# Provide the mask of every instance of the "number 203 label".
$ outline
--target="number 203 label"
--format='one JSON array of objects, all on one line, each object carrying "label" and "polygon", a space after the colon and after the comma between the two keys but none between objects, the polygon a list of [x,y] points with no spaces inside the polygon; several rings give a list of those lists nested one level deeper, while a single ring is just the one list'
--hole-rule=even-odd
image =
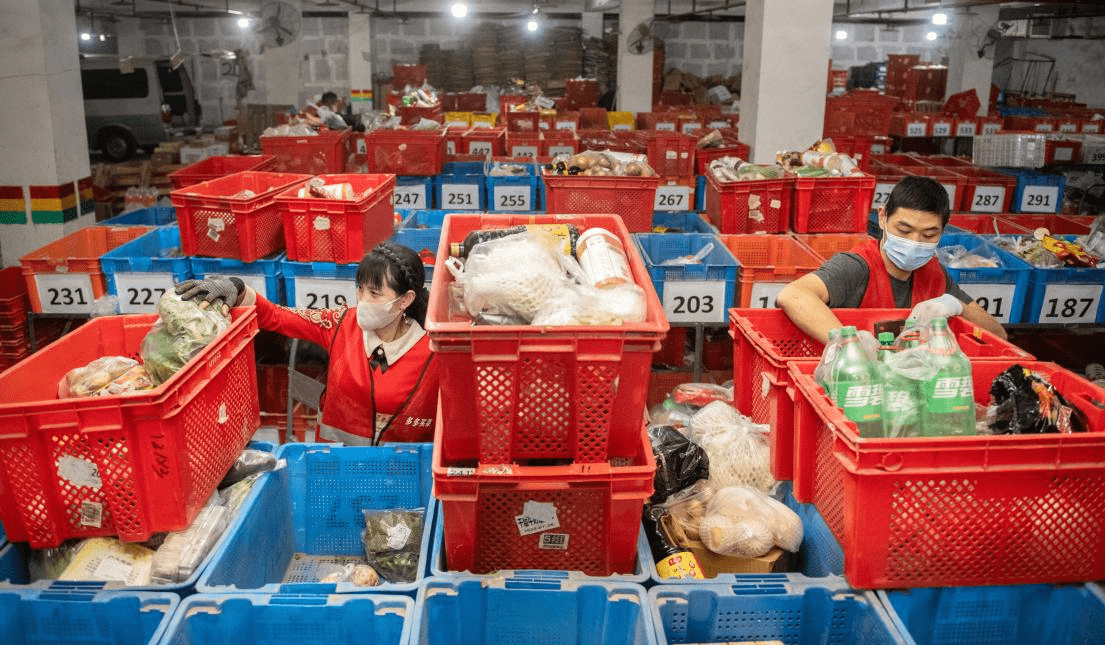
[{"label": "number 203 label", "polygon": [[680,323],[701,323],[724,322],[727,316],[728,303],[725,298],[726,283],[722,281],[707,281],[670,281],[664,284],[663,303],[664,309],[669,322]]}]

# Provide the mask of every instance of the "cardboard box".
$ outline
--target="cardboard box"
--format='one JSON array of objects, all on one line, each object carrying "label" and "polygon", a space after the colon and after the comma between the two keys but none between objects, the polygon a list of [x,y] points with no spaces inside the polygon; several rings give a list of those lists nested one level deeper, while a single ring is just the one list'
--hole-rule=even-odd
[{"label": "cardboard box", "polygon": [[[721,573],[762,573],[783,572],[789,570],[789,554],[778,547],[774,548],[765,555],[757,558],[748,558],[720,555],[708,550],[701,541],[690,539],[678,545],[689,549],[696,557],[704,576],[708,579],[714,578]],[[661,518],[661,524],[670,541],[672,540],[669,528],[670,516],[666,515]]]}]

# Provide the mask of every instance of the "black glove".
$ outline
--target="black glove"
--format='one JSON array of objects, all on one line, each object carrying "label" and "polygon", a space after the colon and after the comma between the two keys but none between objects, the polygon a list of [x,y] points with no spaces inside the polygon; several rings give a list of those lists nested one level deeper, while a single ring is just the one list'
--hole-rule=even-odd
[{"label": "black glove", "polygon": [[175,289],[176,294],[181,296],[181,300],[191,300],[197,298],[203,303],[223,305],[229,308],[236,305],[245,288],[244,282],[237,277],[211,276],[203,280],[187,280],[177,285]]}]

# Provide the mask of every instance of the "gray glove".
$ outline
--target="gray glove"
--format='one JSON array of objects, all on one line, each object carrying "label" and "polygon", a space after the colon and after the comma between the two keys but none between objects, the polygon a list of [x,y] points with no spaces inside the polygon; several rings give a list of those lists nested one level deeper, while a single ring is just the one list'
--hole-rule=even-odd
[{"label": "gray glove", "polygon": [[201,308],[214,304],[228,308],[236,305],[244,292],[245,286],[242,280],[236,277],[210,276],[202,280],[187,280],[175,286],[175,293],[185,300],[199,299]]}]

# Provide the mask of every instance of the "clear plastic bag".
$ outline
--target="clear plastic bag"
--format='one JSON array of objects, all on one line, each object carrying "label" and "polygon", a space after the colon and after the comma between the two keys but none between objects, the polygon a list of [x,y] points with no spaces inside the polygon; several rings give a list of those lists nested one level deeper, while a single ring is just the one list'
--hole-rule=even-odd
[{"label": "clear plastic bag", "polygon": [[969,249],[962,245],[952,245],[944,247],[939,247],[936,252],[940,263],[947,267],[964,269],[975,268],[995,268],[1000,266],[1000,262],[992,250],[986,249],[982,245],[978,245],[973,248]]},{"label": "clear plastic bag", "polygon": [[408,509],[362,510],[366,526],[362,533],[362,541],[368,561],[382,578],[393,583],[406,583],[413,582],[417,575],[425,509]]},{"label": "clear plastic bag", "polygon": [[120,313],[119,306],[119,297],[114,295],[106,294],[98,298],[93,302],[90,315],[93,318],[111,316],[116,315]]},{"label": "clear plastic bag", "polygon": [[771,428],[767,425],[756,424],[724,402],[715,401],[702,408],[692,418],[688,433],[690,439],[701,446],[708,456],[710,465],[710,482],[716,489],[734,485],[744,485],[765,491],[771,490],[777,484],[771,473],[769,444],[767,438]]},{"label": "clear plastic bag", "polygon": [[717,490],[709,501],[699,527],[700,538],[707,548],[718,554],[752,558],[761,557],[777,546],[792,553],[798,551],[802,542],[804,531],[801,519],[796,513],[764,492],[743,486],[732,486]]},{"label": "clear plastic bag", "polygon": [[732,405],[734,397],[732,383],[728,386],[705,383],[686,383],[678,385],[672,392],[671,397],[678,404],[701,408],[715,401],[719,401]]},{"label": "clear plastic bag", "polygon": [[585,285],[568,282],[560,289],[555,291],[535,315],[530,324],[541,326],[576,325],[615,325],[645,321],[647,313],[644,291],[636,284],[622,284],[600,289]]},{"label": "clear plastic bag", "polygon": [[140,352],[144,365],[157,384],[165,382],[217,336],[229,327],[230,319],[222,314],[217,307],[201,309],[195,300],[183,301],[176,293],[168,292],[159,300],[157,307],[160,320],[152,326],[142,342]]},{"label": "clear plastic bag", "polygon": [[131,358],[120,356],[108,356],[95,359],[83,367],[71,369],[58,383],[58,398],[68,398],[92,396],[135,367],[139,365],[138,361]]},{"label": "clear plastic bag", "polygon": [[217,487],[221,489],[232,485],[250,476],[271,470],[276,466],[276,458],[272,453],[260,450],[250,449],[244,449]]},{"label": "clear plastic bag", "polygon": [[334,584],[347,582],[359,587],[372,587],[380,584],[380,578],[377,572],[368,564],[345,563],[347,564],[320,564],[318,570],[320,583]]},{"label": "clear plastic bag", "polygon": [[667,259],[660,263],[660,266],[679,266],[695,264],[701,264],[703,260],[714,250],[715,246],[713,242],[710,242],[705,245],[695,254],[676,257]]},{"label": "clear plastic bag", "polygon": [[650,517],[662,530],[673,545],[685,547],[692,546],[694,542],[701,542],[700,529],[701,523],[706,514],[706,510],[715,492],[708,480],[703,479],[667,497],[662,503],[656,504],[650,509]]},{"label": "clear plastic bag", "polygon": [[693,415],[696,411],[695,407],[677,403],[674,399],[669,396],[664,402],[655,406],[649,410],[649,420],[654,425],[665,425],[677,428],[685,428],[690,425]]},{"label": "clear plastic bag", "polygon": [[230,514],[227,508],[219,504],[219,497],[217,493],[199,513],[188,528],[181,531],[170,532],[154,554],[150,570],[150,581],[159,584],[171,584],[185,581],[191,576],[225,531],[229,523]]}]

